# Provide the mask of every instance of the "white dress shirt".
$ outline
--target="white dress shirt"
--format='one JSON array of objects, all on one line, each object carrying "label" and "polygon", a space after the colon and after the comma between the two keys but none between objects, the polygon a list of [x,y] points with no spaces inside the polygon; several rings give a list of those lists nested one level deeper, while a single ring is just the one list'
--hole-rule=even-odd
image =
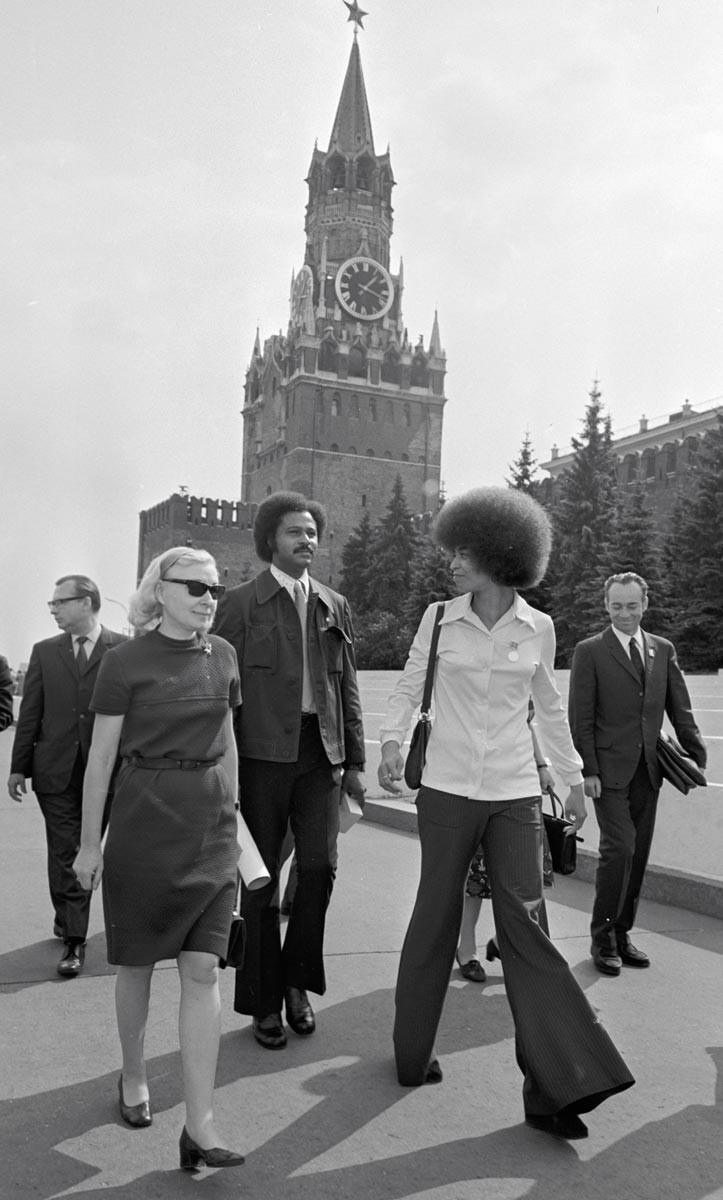
[{"label": "white dress shirt", "polygon": [[292,577],[282,571],[273,564],[270,564],[270,571],[272,575],[288,592],[293,602],[294,599],[294,587],[297,582],[300,582],[303,588],[307,602],[308,602],[310,589],[310,581],[306,569],[300,578]]},{"label": "white dress shirt", "polygon": [[631,635],[622,632],[613,625],[611,625],[611,629],[623,647],[629,658],[631,657],[630,652],[630,641],[634,640],[639,650],[642,661],[645,662],[646,658],[646,647],[641,628],[639,626],[635,634],[631,639]]},{"label": "white dress shirt", "polygon": [[[482,801],[502,801],[540,794],[540,789],[528,721],[530,696],[535,706],[535,725],[554,772],[569,786],[582,783],[582,761],[574,747],[554,674],[555,636],[552,618],[530,607],[517,593],[510,608],[489,631],[471,609],[472,593],[466,593],[447,602],[441,624],[432,701],[432,729],[422,781],[428,787]],[[392,693],[379,740],[403,743],[414,713],[421,703],[432,631],[437,608],[436,603],[426,610],[411,648],[405,670]]]},{"label": "white dress shirt", "polygon": [[100,635],[101,629],[100,623],[98,623],[85,635],[72,635],[73,649],[74,656],[77,658],[79,648],[78,643],[79,636],[85,636],[84,650],[87,658],[89,660],[96,643]]}]

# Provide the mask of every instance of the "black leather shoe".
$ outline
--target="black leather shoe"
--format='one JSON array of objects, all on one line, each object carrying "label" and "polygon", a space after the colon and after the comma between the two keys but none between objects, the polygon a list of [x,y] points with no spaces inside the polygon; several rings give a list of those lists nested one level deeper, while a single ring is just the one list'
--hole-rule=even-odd
[{"label": "black leather shoe", "polygon": [[526,1114],[525,1123],[530,1127],[549,1134],[559,1139],[566,1140],[580,1140],[588,1137],[588,1131],[587,1127],[577,1114],[569,1113],[563,1109],[556,1114],[544,1115]]},{"label": "black leather shoe", "polygon": [[184,1170],[198,1170],[201,1164],[214,1168],[228,1168],[242,1165],[245,1160],[243,1154],[219,1147],[204,1149],[197,1144],[190,1136],[184,1126],[179,1142],[180,1158],[180,1167]]},{"label": "black leather shoe", "polygon": [[459,953],[456,953],[456,959],[460,970],[463,977],[471,981],[482,983],[486,981],[486,973],[478,958],[473,957],[464,963],[460,961]]},{"label": "black leather shoe", "polygon": [[124,1103],[122,1073],[118,1080],[119,1106],[121,1117],[127,1124],[133,1128],[143,1128],[152,1125],[152,1117],[149,1100],[143,1101],[137,1105],[129,1106]]},{"label": "black leather shoe", "polygon": [[623,965],[638,968],[646,968],[650,966],[650,960],[647,954],[635,947],[629,939],[618,944],[618,954]]},{"label": "black leather shoe", "polygon": [[620,974],[622,963],[620,958],[617,952],[595,946],[593,946],[591,953],[594,963],[599,972],[611,976],[616,976]]},{"label": "black leather shoe", "polygon": [[285,998],[286,1018],[289,1025],[298,1036],[307,1036],[314,1033],[316,1026],[314,1014],[305,990],[293,987],[286,988]]},{"label": "black leather shoe", "polygon": [[255,1039],[263,1047],[269,1049],[280,1049],[285,1047],[287,1043],[287,1037],[283,1027],[281,1015],[277,1013],[272,1013],[263,1018],[253,1017],[252,1026]]},{"label": "black leather shoe", "polygon": [[74,978],[80,973],[83,967],[85,959],[85,943],[79,942],[67,943],[63,954],[57,965],[56,971],[61,977],[68,978]]},{"label": "black leather shoe", "polygon": [[397,1070],[398,1081],[402,1087],[415,1087],[427,1084],[434,1084],[442,1082],[443,1078],[443,1072],[437,1059],[433,1058],[429,1062],[425,1071],[423,1078],[407,1078]]}]

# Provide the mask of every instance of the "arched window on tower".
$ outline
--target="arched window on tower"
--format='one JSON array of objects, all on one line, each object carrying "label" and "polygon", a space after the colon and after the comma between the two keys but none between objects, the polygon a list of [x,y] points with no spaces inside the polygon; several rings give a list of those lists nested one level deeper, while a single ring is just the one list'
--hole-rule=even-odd
[{"label": "arched window on tower", "polygon": [[334,392],[331,401],[331,417],[339,417],[341,413],[341,399],[338,392]]},{"label": "arched window on tower", "polygon": [[641,474],[643,480],[650,480],[655,478],[656,452],[651,449],[645,451],[642,457],[642,469]]},{"label": "arched window on tower", "polygon": [[373,448],[367,448],[366,452],[366,456],[369,457],[375,457],[375,452]]},{"label": "arched window on tower", "polygon": [[422,350],[418,347],[415,352],[412,363],[411,372],[411,385],[419,387],[428,387],[429,383],[429,379],[428,362],[427,357]]},{"label": "arched window on tower", "polygon": [[368,402],[369,408],[369,419],[376,423],[378,414],[377,411],[377,402],[374,397],[370,397]]},{"label": "arched window on tower", "polygon": [[351,418],[359,419],[360,414],[358,393],[351,393],[349,404],[350,410],[349,414]]},{"label": "arched window on tower", "polygon": [[349,353],[348,368],[348,373],[350,377],[363,378],[365,379],[367,374],[367,367],[366,354],[364,348],[357,342],[351,348]]},{"label": "arched window on tower", "polygon": [[334,373],[338,371],[338,361],[337,344],[333,335],[327,334],[322,339],[319,350],[318,365],[319,370]]},{"label": "arched window on tower", "polygon": [[346,165],[344,159],[338,155],[332,158],[328,165],[330,184],[332,190],[343,190],[346,185]]},{"label": "arched window on tower", "polygon": [[358,160],[356,167],[356,187],[361,190],[371,191],[372,187],[373,172],[371,163],[369,159],[365,157]]},{"label": "arched window on tower", "polygon": [[412,423],[411,414],[411,405],[407,402],[404,406],[404,417],[406,426],[410,427]]},{"label": "arched window on tower", "polygon": [[667,474],[674,474],[677,469],[677,446],[673,443],[668,443],[665,448],[665,470]]},{"label": "arched window on tower", "polygon": [[382,362],[381,375],[382,381],[396,384],[400,384],[400,374],[399,357],[397,353],[394,349],[390,349],[385,354]]}]

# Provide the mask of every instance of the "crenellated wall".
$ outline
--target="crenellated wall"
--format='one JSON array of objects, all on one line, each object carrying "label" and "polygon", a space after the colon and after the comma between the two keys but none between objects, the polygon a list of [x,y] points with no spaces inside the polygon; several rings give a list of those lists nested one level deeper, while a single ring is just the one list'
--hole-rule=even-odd
[{"label": "crenellated wall", "polygon": [[192,496],[174,493],[170,498],[140,513],[138,575],[139,579],[153,557],[176,545],[194,546],[208,550],[214,557],[218,565],[221,581],[232,586],[256,574],[261,566],[255,554],[252,530],[257,505]]}]

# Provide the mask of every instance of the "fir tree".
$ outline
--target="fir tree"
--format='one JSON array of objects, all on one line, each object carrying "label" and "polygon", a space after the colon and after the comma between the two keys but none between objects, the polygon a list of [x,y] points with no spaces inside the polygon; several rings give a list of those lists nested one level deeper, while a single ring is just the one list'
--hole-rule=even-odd
[{"label": "fir tree", "polygon": [[401,476],[397,476],[386,513],[374,531],[369,553],[368,600],[367,608],[394,614],[402,622],[404,602],[410,591],[412,565],[419,543],[419,536],[414,527],[411,513],[407,505]]},{"label": "fir tree", "polygon": [[424,612],[429,605],[446,600],[457,594],[457,590],[454,586],[447,556],[428,536],[421,536],[410,574],[410,587],[404,603],[403,612],[405,623],[410,635],[410,644]]},{"label": "fir tree", "polygon": [[369,597],[371,558],[371,550],[374,534],[368,510],[366,510],[360,523],[350,536],[342,551],[342,570],[340,576],[340,589],[349,602],[356,622],[370,608]]},{"label": "fir tree", "polygon": [[661,550],[659,546],[653,516],[648,506],[646,489],[642,480],[636,480],[626,496],[619,494],[615,528],[611,545],[611,573],[635,572],[645,579],[649,587],[649,605],[643,620],[644,627],[654,634],[670,637],[672,632],[672,608],[667,587],[663,582]]},{"label": "fir tree", "polygon": [[690,491],[678,502],[666,551],[673,586],[675,615],[675,640],[682,664],[687,669],[716,670],[723,666],[723,414],[718,414],[718,426],[706,432],[690,470]]},{"label": "fir tree", "polygon": [[534,477],[537,466],[537,460],[533,457],[530,434],[526,429],[518,458],[510,466],[511,478],[507,481],[511,487],[529,494],[534,492]]},{"label": "fir tree", "polygon": [[605,578],[611,573],[611,542],[615,525],[616,472],[609,415],[604,415],[600,392],[595,382],[590,393],[583,423],[582,437],[572,439],[574,453],[571,465],[560,477],[559,499],[552,512],[554,533],[553,551],[549,573],[553,610],[558,640],[558,666],[568,666],[576,643],[595,632],[600,625],[603,614],[603,586]]}]

